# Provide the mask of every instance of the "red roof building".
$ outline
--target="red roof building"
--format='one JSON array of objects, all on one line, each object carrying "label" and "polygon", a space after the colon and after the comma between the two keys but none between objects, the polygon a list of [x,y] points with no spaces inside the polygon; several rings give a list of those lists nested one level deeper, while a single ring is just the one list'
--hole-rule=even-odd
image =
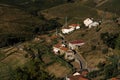
[{"label": "red roof building", "polygon": [[85,44],[82,40],[77,40],[69,42],[69,48],[73,49],[77,49],[76,48]]},{"label": "red roof building", "polygon": [[78,24],[72,24],[68,26],[71,28],[79,29],[80,27],[80,25]]}]

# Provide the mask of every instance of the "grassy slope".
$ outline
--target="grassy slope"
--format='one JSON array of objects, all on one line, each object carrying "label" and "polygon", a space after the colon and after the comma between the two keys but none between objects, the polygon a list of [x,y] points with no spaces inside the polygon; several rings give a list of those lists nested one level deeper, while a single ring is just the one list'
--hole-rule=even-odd
[{"label": "grassy slope", "polygon": [[26,40],[30,39],[33,35],[33,32],[34,28],[39,26],[44,23],[44,21],[27,13],[12,6],[6,6],[0,5],[0,37],[1,35],[0,40],[1,45],[0,46],[5,46],[6,42],[8,37],[23,38],[27,39]]},{"label": "grassy slope", "polygon": [[116,14],[120,15],[120,4],[119,6],[120,0],[109,0],[108,2],[99,7],[101,9],[115,13],[118,13]]},{"label": "grassy slope", "polygon": [[[102,50],[106,48],[107,48],[107,47],[100,38],[100,34],[103,33],[107,32],[115,34],[116,33],[120,33],[119,29],[120,29],[115,23],[106,23],[108,24],[103,24],[99,27],[101,27],[100,31],[96,32],[96,28],[92,28],[88,30],[89,29],[81,29],[74,32],[69,35],[66,35],[66,39],[69,41],[81,39],[84,40],[85,44],[85,45],[81,47],[80,52],[82,52],[83,56],[84,56],[88,63],[88,64],[89,67],[93,67],[97,65],[98,64],[100,60],[104,59],[104,56],[107,54],[103,54]],[[96,46],[96,49],[94,50],[92,50],[92,46]],[[116,53],[115,51],[114,53]]]},{"label": "grassy slope", "polygon": [[42,11],[42,13],[46,15],[47,19],[48,18],[58,17],[64,21],[64,20],[66,16],[70,19],[72,20],[73,19],[77,19],[78,23],[81,19],[82,20],[87,17],[99,18],[98,17],[98,15],[96,10],[82,5],[82,4],[78,2],[76,3],[69,3],[65,4],[55,7],[48,9]]},{"label": "grassy slope", "polygon": [[20,10],[13,7],[8,7],[0,6],[0,33],[7,33],[5,32],[10,33],[12,32],[13,33],[25,32],[29,32],[30,30],[28,29],[31,29],[35,26],[40,24],[44,22],[43,21],[35,17],[33,17],[33,16],[28,14],[23,11]]}]

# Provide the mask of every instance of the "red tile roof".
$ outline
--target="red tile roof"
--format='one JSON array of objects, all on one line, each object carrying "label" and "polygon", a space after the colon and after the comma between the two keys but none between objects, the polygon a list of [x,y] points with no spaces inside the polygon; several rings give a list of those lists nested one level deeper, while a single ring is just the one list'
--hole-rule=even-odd
[{"label": "red tile roof", "polygon": [[111,78],[111,80],[120,80],[120,78]]},{"label": "red tile roof", "polygon": [[68,51],[69,49],[67,47],[61,46],[63,45],[59,43],[53,46],[57,48],[58,48],[64,51]]},{"label": "red tile roof", "polygon": [[54,45],[54,47],[59,48],[60,48],[62,44],[58,43],[59,44]]},{"label": "red tile roof", "polygon": [[85,43],[81,40],[74,40],[76,41],[72,41],[69,43],[76,44]]},{"label": "red tile roof", "polygon": [[54,35],[49,38],[54,39],[58,38],[58,36]]},{"label": "red tile roof", "polygon": [[74,27],[79,26],[79,24],[72,24],[68,26],[73,26]]},{"label": "red tile roof", "polygon": [[72,76],[68,77],[71,79],[69,80],[90,80],[80,75],[75,75],[77,76]]},{"label": "red tile roof", "polygon": [[65,47],[61,47],[60,49],[64,51],[68,51],[69,49]]}]

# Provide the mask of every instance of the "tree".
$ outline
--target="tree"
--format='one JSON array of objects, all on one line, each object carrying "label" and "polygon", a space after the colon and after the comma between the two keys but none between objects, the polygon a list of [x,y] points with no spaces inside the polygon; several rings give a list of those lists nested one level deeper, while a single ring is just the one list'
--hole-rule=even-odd
[{"label": "tree", "polygon": [[29,62],[23,67],[22,68],[18,67],[16,70],[14,77],[15,80],[55,80],[55,77],[51,75],[45,71],[44,70],[43,65],[42,65],[40,60],[38,59],[36,60],[32,60]]},{"label": "tree", "polygon": [[116,43],[116,39],[118,38],[118,34],[111,34],[107,32],[105,33],[101,33],[101,38],[105,44],[109,47],[113,48],[114,50]]}]

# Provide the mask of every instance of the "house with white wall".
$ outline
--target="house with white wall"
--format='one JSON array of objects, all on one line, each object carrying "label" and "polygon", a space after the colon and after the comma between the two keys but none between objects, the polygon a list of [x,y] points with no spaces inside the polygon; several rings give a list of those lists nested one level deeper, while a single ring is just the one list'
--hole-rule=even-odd
[{"label": "house with white wall", "polygon": [[80,29],[80,25],[78,24],[72,24],[66,27],[62,28],[62,30],[61,30],[63,34],[68,34],[74,31],[75,30]]},{"label": "house with white wall", "polygon": [[94,22],[90,24],[89,27],[90,28],[94,27],[99,26],[99,22]]},{"label": "house with white wall", "polygon": [[69,27],[72,28],[77,29],[75,30],[80,29],[80,25],[78,24],[70,24]]},{"label": "house with white wall", "polygon": [[75,54],[72,50],[68,50],[65,54],[65,56],[64,56],[66,60],[73,60],[75,58]]},{"label": "house with white wall", "polygon": [[58,55],[62,54],[60,52],[60,48],[66,46],[63,44],[57,43],[59,44],[54,45],[53,48],[53,52]]},{"label": "house with white wall", "polygon": [[93,24],[93,20],[89,18],[88,18],[83,21],[83,22],[86,27],[88,27],[92,22]]},{"label": "house with white wall", "polygon": [[87,69],[85,69],[79,72],[76,72],[71,75],[65,77],[65,80],[91,80],[87,78],[86,79],[86,75],[89,73]]},{"label": "house with white wall", "polygon": [[88,18],[83,21],[83,22],[86,27],[90,28],[95,27],[100,25],[99,22],[95,21],[93,21],[93,19]]},{"label": "house with white wall", "polygon": [[54,45],[53,48],[53,52],[57,55],[63,55],[64,53],[64,58],[67,60],[73,60],[75,57],[74,52],[68,48],[63,44],[57,43],[59,44]]},{"label": "house with white wall", "polygon": [[68,34],[74,31],[76,29],[72,28],[64,28],[61,30],[63,34]]}]

